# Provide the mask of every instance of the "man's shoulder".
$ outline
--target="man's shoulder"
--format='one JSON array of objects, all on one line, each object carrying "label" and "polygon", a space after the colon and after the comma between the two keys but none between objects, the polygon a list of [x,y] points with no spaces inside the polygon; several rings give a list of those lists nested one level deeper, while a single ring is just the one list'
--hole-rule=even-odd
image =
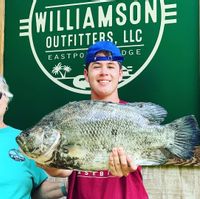
[{"label": "man's shoulder", "polygon": [[120,99],[119,103],[122,104],[127,104],[128,102]]}]

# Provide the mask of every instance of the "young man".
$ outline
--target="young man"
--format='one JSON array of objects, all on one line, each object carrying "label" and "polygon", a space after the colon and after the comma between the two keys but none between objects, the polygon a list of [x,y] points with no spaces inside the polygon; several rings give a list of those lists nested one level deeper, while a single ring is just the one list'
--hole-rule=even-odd
[{"label": "young man", "polygon": [[[120,146],[116,146],[112,151],[109,158],[109,171],[105,170],[96,172],[72,171],[69,172],[65,171],[67,176],[69,174],[68,193],[68,199],[149,199],[143,184],[140,165],[137,167],[126,154]],[[112,42],[106,41],[100,41],[89,47],[86,55],[85,62],[84,76],[90,85],[91,89],[91,100],[100,100],[118,103],[126,103],[120,99],[118,93],[118,83],[122,78],[122,66],[121,64],[124,59],[119,50]],[[56,175],[59,175],[59,169]],[[48,173],[52,174],[55,176],[55,173]],[[60,175],[63,175],[61,170]]]},{"label": "young man", "polygon": [[[86,80],[89,84],[91,88],[91,100],[97,100],[108,101],[118,103],[126,103],[119,99],[118,90],[118,82],[122,80],[122,66],[121,64],[124,59],[119,50],[112,42],[104,41],[100,41],[89,47],[86,55],[85,62],[86,65],[84,71],[84,75]],[[114,148],[112,153],[110,157],[110,170],[113,175],[121,177],[122,176],[127,176],[129,172],[137,170],[137,167],[131,161],[124,153],[122,148]]]}]

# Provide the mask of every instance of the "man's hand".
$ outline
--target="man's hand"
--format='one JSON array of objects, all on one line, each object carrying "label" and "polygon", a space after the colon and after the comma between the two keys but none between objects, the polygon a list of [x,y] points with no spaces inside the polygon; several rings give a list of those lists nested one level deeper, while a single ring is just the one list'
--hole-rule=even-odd
[{"label": "man's hand", "polygon": [[120,176],[118,177],[127,176],[131,172],[133,172],[137,170],[137,167],[132,161],[125,153],[122,147],[118,147],[120,148],[113,148],[111,155],[110,153],[109,162],[109,169],[112,175],[115,176]]}]

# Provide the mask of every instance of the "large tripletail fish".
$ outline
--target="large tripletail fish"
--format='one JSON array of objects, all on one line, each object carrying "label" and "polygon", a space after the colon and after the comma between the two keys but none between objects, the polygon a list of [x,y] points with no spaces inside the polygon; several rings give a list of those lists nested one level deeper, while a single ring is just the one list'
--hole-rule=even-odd
[{"label": "large tripletail fish", "polygon": [[195,117],[191,115],[183,117],[174,121],[170,124],[160,125],[168,113],[161,106],[151,103],[141,103],[143,102],[134,103],[120,104],[108,102],[84,100],[86,101],[71,102],[47,115],[38,123],[32,128],[21,133],[16,139],[22,151],[29,157],[41,164],[52,167],[68,169],[94,171],[99,170],[108,169],[108,157],[113,147],[123,147],[126,152],[131,157],[135,164],[148,166],[155,165],[163,165],[168,161],[170,154],[181,159],[192,159],[195,147],[200,144],[200,131]]}]

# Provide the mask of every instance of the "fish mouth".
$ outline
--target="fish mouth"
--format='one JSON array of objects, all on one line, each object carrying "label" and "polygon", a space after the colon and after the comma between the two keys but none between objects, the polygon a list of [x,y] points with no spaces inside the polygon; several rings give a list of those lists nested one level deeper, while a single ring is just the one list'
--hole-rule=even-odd
[{"label": "fish mouth", "polygon": [[19,135],[19,136],[16,137],[16,141],[19,146],[21,150],[20,151],[25,153],[29,151],[28,147],[26,146],[23,138]]},{"label": "fish mouth", "polygon": [[16,141],[20,149],[19,150],[20,152],[32,159],[33,159],[38,156],[35,154],[34,153],[34,149],[29,147],[31,146],[25,143],[27,143],[20,135],[16,137]]},{"label": "fish mouth", "polygon": [[21,137],[19,136],[17,136],[16,139],[17,144],[21,147],[23,145],[22,142],[23,144]]},{"label": "fish mouth", "polygon": [[47,131],[45,136],[45,132],[42,132],[42,133],[30,136],[30,135],[27,130],[21,133],[21,134],[16,137],[16,141],[20,148],[23,154],[24,154],[30,158],[40,163],[43,163],[47,161],[51,158],[52,154],[55,149],[59,145],[61,136],[59,132],[51,129],[51,131],[48,135]]}]

